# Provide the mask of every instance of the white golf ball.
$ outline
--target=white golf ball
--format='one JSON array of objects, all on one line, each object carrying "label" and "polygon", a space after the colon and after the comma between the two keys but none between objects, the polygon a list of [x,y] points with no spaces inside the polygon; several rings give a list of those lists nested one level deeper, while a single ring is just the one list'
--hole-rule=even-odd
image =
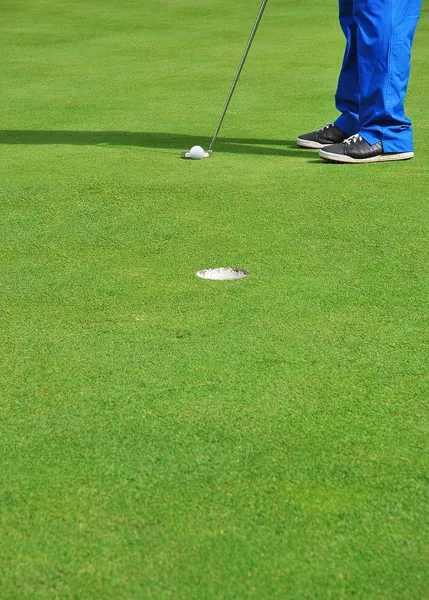
[{"label": "white golf ball", "polygon": [[195,146],[190,149],[189,153],[189,157],[195,160],[201,159],[203,158],[205,153],[204,149],[200,146]]}]

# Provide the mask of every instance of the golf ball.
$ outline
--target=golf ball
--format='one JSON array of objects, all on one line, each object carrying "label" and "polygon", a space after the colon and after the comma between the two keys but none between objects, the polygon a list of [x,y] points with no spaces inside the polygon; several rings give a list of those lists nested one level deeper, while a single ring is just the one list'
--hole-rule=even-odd
[{"label": "golf ball", "polygon": [[189,153],[189,157],[196,160],[201,159],[203,158],[205,153],[204,149],[200,146],[195,146],[190,149]]}]

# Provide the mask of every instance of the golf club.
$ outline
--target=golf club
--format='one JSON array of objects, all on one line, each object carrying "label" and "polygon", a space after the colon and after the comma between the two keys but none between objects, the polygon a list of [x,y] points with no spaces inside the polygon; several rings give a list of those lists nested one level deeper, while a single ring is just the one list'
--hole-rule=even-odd
[{"label": "golf club", "polygon": [[263,0],[256,19],[237,71],[223,109],[211,142],[208,151],[204,152],[199,146],[192,148],[191,151],[182,153],[182,158],[193,158],[197,159],[204,158],[208,158],[212,157],[213,149],[231,100],[252,44],[267,4],[268,0]]}]

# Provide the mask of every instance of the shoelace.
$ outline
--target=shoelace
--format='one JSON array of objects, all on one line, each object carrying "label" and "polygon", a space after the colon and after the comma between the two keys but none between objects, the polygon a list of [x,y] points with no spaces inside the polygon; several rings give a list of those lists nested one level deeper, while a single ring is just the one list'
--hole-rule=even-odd
[{"label": "shoelace", "polygon": [[343,143],[349,145],[352,143],[355,143],[363,141],[363,138],[358,134],[356,134],[346,139]]},{"label": "shoelace", "polygon": [[317,131],[322,131],[326,129],[328,129],[334,125],[334,123],[328,123],[323,127],[321,128]]}]

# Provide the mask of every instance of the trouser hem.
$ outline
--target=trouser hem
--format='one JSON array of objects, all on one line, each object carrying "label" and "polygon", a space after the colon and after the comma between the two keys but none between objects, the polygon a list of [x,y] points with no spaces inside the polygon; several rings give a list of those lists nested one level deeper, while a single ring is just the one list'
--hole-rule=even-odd
[{"label": "trouser hem", "polygon": [[359,122],[358,118],[357,118],[352,115],[348,113],[344,113],[338,117],[335,122],[335,125],[350,136],[358,132],[359,128]]},{"label": "trouser hem", "polygon": [[387,134],[382,132],[373,132],[364,128],[358,132],[361,136],[368,144],[373,145],[382,141],[383,151],[387,153],[404,153],[413,152],[414,147],[411,130],[405,131],[400,135],[396,135],[395,137],[391,137]]}]

